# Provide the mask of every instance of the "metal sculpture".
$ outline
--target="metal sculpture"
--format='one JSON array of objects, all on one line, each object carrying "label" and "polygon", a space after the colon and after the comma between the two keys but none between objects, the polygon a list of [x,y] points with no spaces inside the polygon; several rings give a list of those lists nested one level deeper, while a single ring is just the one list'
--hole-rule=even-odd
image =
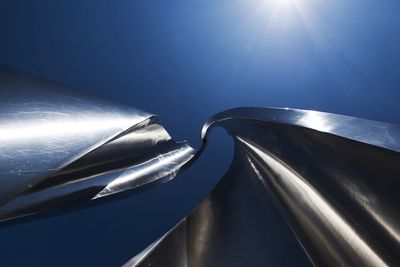
[{"label": "metal sculpture", "polygon": [[[222,127],[234,138],[235,154],[231,166],[217,186],[196,209],[166,234],[126,264],[126,266],[291,266],[296,265],[333,266],[394,266],[400,264],[400,194],[400,126],[345,116],[306,110],[259,108],[238,108],[217,114],[206,123],[202,131],[203,147],[196,150],[184,142],[175,142],[157,122],[156,116],[134,109],[114,105],[72,93],[59,85],[2,66],[0,73],[0,220],[4,221],[103,197],[130,189],[136,192],[173,178],[181,168],[193,161],[204,148],[211,128]],[[270,246],[277,237],[283,240],[278,247]]]}]

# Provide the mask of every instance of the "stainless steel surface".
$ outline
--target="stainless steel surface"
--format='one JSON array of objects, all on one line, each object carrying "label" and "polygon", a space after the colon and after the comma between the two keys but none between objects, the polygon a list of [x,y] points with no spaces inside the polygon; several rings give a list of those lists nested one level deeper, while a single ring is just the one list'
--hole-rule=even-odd
[{"label": "stainless steel surface", "polygon": [[[222,127],[234,138],[235,154],[230,168],[216,187],[195,210],[162,237],[126,264],[126,266],[306,266],[400,266],[400,127],[388,124],[345,116],[305,110],[262,108],[237,108],[217,114],[204,125],[202,136],[205,145],[211,128]],[[180,169],[199,156],[204,146],[196,151],[185,142],[175,142],[159,123],[157,116],[134,109],[109,103],[71,92],[58,84],[4,67],[0,67],[0,222],[104,197],[131,189],[136,192],[173,178]]]},{"label": "stainless steel surface", "polygon": [[0,71],[0,222],[11,219],[98,198],[130,189],[140,189],[172,178],[183,164],[193,156],[195,151],[185,142],[176,143],[158,122],[157,116],[132,108],[112,104],[75,93],[56,83],[1,66]]},{"label": "stainless steel surface", "polygon": [[393,125],[344,116],[311,111],[285,109],[239,108],[217,114],[204,126],[202,134],[205,141],[212,127],[224,127],[235,140],[235,155],[230,168],[217,186],[201,204],[172,230],[133,260],[126,266],[308,266],[398,266],[400,262],[400,153],[400,128]]}]

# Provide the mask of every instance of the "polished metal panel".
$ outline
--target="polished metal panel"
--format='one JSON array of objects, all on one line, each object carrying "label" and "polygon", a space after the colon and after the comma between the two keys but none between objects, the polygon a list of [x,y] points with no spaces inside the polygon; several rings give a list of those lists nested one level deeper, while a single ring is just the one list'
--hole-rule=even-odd
[{"label": "polished metal panel", "polygon": [[[217,114],[205,124],[202,134],[205,141],[212,127],[223,127],[235,140],[235,154],[230,168],[217,186],[201,204],[172,230],[133,260],[128,262],[127,266],[171,266],[388,266],[399,266],[400,259],[400,127],[383,123],[339,115],[303,110],[259,108],[238,108]],[[171,253],[171,246],[177,249]]]},{"label": "polished metal panel", "polygon": [[170,179],[174,176],[181,166],[193,157],[195,152],[186,142],[176,143],[158,122],[157,116],[133,108],[117,105],[75,93],[59,84],[6,67],[0,66],[0,222],[27,215],[40,213],[46,210],[58,208],[124,191],[128,189],[142,189],[146,186]]}]

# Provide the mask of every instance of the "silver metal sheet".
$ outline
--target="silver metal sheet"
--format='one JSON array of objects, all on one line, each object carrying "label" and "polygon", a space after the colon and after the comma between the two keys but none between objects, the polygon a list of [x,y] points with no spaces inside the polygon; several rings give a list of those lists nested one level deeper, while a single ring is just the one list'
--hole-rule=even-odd
[{"label": "silver metal sheet", "polygon": [[[303,110],[259,108],[239,108],[217,114],[206,123],[202,133],[204,140],[208,138],[210,129],[214,127],[224,127],[235,141],[235,155],[230,168],[217,186],[195,210],[159,241],[140,255],[140,261],[128,262],[126,266],[181,266],[357,266],[397,266],[400,262],[400,192],[400,127],[392,125],[339,115]],[[168,246],[177,247],[174,252],[169,251]],[[183,244],[183,248],[172,244]]]},{"label": "silver metal sheet", "polygon": [[145,186],[170,179],[174,176],[181,166],[193,157],[195,151],[186,142],[176,143],[158,122],[157,116],[133,108],[112,104],[75,93],[61,85],[5,67],[0,67],[0,222],[27,215],[39,213],[50,209],[54,209],[124,191],[128,189],[141,189]]}]

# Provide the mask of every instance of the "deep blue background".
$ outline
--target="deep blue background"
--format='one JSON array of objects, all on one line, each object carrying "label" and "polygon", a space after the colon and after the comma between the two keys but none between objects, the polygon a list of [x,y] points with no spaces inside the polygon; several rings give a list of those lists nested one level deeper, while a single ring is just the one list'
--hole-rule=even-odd
[{"label": "deep blue background", "polygon": [[[177,140],[188,139],[193,146],[198,146],[201,126],[209,116],[224,109],[240,106],[273,106],[312,109],[350,115],[400,124],[400,2],[396,0],[233,0],[170,0],[102,1],[98,0],[38,1],[14,1],[0,2],[0,62],[61,82],[84,91],[161,115],[162,123]],[[199,202],[223,174],[229,163],[232,151],[230,139],[221,131],[216,131],[205,153],[196,164],[173,181],[137,196],[79,211],[0,228],[0,266],[117,266],[125,262],[172,226]]]}]

